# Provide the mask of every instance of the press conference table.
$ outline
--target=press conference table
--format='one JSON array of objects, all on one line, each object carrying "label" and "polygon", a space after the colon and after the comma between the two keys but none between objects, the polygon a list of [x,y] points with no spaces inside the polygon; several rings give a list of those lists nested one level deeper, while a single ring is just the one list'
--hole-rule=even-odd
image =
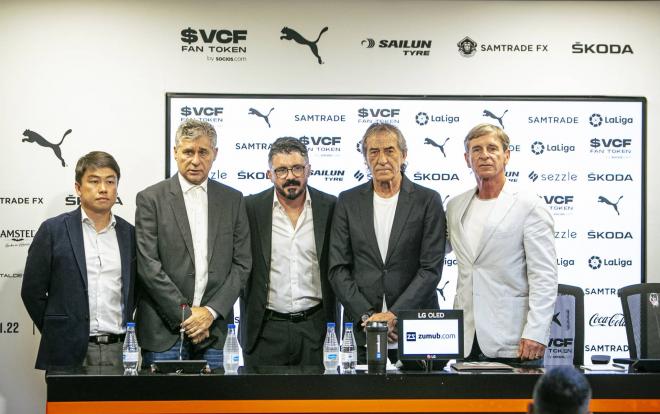
[{"label": "press conference table", "polygon": [[[439,371],[428,374],[423,372],[389,372],[385,375],[372,375],[361,372],[352,375],[324,374],[323,369],[312,367],[282,368],[271,367],[252,372],[245,372],[241,369],[238,374],[178,375],[166,375],[141,372],[139,376],[123,376],[121,372],[113,369],[97,369],[47,373],[47,414],[93,413],[97,414],[180,413],[360,413],[525,412],[535,383],[543,371],[537,369],[517,370],[513,372],[484,372],[458,373],[454,371]],[[593,391],[592,412],[660,412],[660,374],[599,372],[586,374]]]}]

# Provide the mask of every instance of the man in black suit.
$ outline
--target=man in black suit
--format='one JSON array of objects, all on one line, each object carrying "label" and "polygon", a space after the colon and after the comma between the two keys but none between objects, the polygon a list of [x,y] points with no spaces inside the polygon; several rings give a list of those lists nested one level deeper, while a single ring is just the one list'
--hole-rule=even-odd
[{"label": "man in black suit", "polygon": [[306,147],[295,138],[278,138],[272,145],[269,154],[269,168],[267,175],[275,186],[245,199],[250,225],[253,266],[246,289],[241,299],[241,316],[240,333],[246,366],[251,367],[270,365],[321,365],[323,345],[327,322],[335,320],[336,302],[327,278],[328,260],[329,230],[336,198],[306,185],[311,169]]},{"label": "man in black suit", "polygon": [[389,329],[389,359],[396,361],[396,339],[395,322],[397,312],[403,309],[439,309],[436,289],[441,277],[444,255],[446,222],[440,195],[434,191],[413,183],[404,175],[407,152],[406,141],[398,128],[389,124],[374,123],[366,130],[361,143],[362,152],[372,174],[372,180],[340,194],[334,213],[329,252],[329,279],[338,298],[344,307],[344,321],[352,321],[355,327],[359,362],[365,362],[365,335],[362,329],[368,321],[387,321]]},{"label": "man in black suit", "polygon": [[116,200],[120,169],[114,158],[108,153],[96,151],[79,158],[75,171],[75,188],[80,200],[80,207],[73,211],[48,219],[40,226],[29,249],[23,279],[21,295],[27,311],[42,335],[35,367],[39,369],[79,366],[122,365],[122,349],[126,328],[126,322],[131,320],[134,308],[135,256],[135,235],[133,226],[110,211]]},{"label": "man in black suit", "polygon": [[[227,332],[227,323],[233,323],[233,307],[247,279],[251,265],[249,229],[243,196],[240,192],[207,177],[217,154],[217,133],[210,123],[188,118],[177,129],[174,151],[178,169],[177,174],[142,191],[136,197],[136,226],[138,278],[143,288],[138,300],[136,316],[138,340],[143,349],[144,365],[160,360],[182,359],[206,359],[211,369],[222,366],[222,350]],[[184,342],[180,341],[180,328],[185,330]]]}]

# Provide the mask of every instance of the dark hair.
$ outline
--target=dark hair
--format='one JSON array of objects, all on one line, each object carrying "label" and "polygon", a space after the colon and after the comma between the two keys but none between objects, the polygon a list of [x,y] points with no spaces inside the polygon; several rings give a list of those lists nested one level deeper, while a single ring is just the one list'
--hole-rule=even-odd
[{"label": "dark hair", "polygon": [[100,151],[93,151],[81,157],[77,162],[75,170],[75,181],[80,184],[85,173],[89,169],[111,168],[117,175],[117,181],[120,177],[120,168],[113,156],[106,152]]},{"label": "dark hair", "polygon": [[591,389],[587,380],[584,375],[572,366],[567,365],[550,368],[537,382],[534,388],[533,399],[534,413],[541,414],[582,414],[588,412],[591,395]]},{"label": "dark hair", "polygon": [[283,153],[289,154],[293,152],[299,152],[304,159],[306,163],[309,163],[308,151],[305,145],[297,139],[293,137],[281,137],[276,139],[271,146],[268,156],[268,162],[272,167],[272,160],[275,155]]},{"label": "dark hair", "polygon": [[[366,162],[368,157],[367,150],[367,139],[370,137],[379,133],[387,133],[395,135],[399,149],[402,153],[406,154],[408,149],[406,141],[400,129],[394,125],[386,123],[381,123],[377,122],[370,125],[365,132],[361,141],[361,151]],[[404,173],[408,163],[404,163],[401,167],[401,172]]]}]

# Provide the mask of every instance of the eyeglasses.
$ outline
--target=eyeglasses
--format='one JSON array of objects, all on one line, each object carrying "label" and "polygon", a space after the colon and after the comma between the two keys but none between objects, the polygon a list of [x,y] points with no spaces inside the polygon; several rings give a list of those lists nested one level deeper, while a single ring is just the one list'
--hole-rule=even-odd
[{"label": "eyeglasses", "polygon": [[290,170],[292,172],[293,176],[297,178],[303,176],[306,166],[304,165],[296,165],[290,168],[284,167],[279,167],[273,170],[277,178],[286,178]]}]

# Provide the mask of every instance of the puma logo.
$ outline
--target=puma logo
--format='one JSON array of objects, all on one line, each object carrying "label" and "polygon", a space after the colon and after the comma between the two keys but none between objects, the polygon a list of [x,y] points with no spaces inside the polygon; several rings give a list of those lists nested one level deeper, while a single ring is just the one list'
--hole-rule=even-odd
[{"label": "puma logo", "polygon": [[614,203],[609,200],[605,197],[604,196],[600,196],[598,197],[598,201],[599,203],[603,203],[609,205],[613,207],[617,214],[618,215],[620,215],[618,208],[618,204],[623,197],[623,196],[624,195],[620,196],[616,203]]},{"label": "puma logo", "polygon": [[559,319],[560,312],[554,314],[552,319],[552,323],[556,323],[560,328],[562,325]]},{"label": "puma logo", "polygon": [[442,297],[443,301],[447,301],[446,300],[444,293],[444,290],[447,285],[449,282],[450,281],[446,281],[442,288],[436,288],[436,290],[440,295]]},{"label": "puma logo", "polygon": [[306,39],[296,31],[290,28],[284,27],[281,31],[282,35],[279,39],[293,40],[300,44],[309,46],[312,52],[317,58],[320,65],[324,63],[318,53],[317,43],[320,39],[321,35],[327,31],[329,27],[325,26],[320,32],[317,38],[314,42],[311,42]]},{"label": "puma logo", "polygon": [[268,113],[269,114],[264,115],[257,110],[253,108],[249,108],[249,110],[248,114],[251,115],[255,115],[264,119],[270,129],[271,126],[269,122],[269,117],[270,113],[275,109],[273,108],[272,107]]},{"label": "puma logo", "polygon": [[502,128],[503,129],[504,129],[504,125],[503,124],[502,119],[504,116],[508,111],[508,110],[509,109],[505,110],[503,114],[499,117],[495,115],[491,112],[488,110],[484,110],[482,116],[486,116],[494,119],[498,121]]},{"label": "puma logo", "polygon": [[61,140],[58,144],[54,144],[50,142],[38,133],[27,129],[22,134],[27,137],[22,139],[22,142],[34,142],[43,147],[51,148],[55,154],[55,155],[61,162],[63,167],[66,167],[66,164],[63,158],[62,158],[60,146],[63,142],[65,138],[73,130],[68,129],[64,134]]},{"label": "puma logo", "polygon": [[425,144],[426,144],[439,148],[445,158],[446,158],[446,156],[444,148],[445,145],[450,138],[448,136],[448,139],[447,137],[442,145],[437,143],[433,140],[430,138],[425,138],[424,143]]}]

